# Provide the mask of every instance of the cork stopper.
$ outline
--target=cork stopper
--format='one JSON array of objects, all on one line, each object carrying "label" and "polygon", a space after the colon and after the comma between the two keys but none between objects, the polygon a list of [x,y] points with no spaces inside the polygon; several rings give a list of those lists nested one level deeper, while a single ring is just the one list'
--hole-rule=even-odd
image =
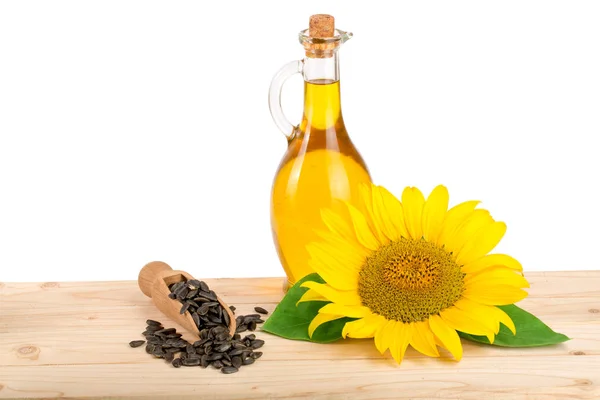
[{"label": "cork stopper", "polygon": [[333,52],[340,44],[339,38],[336,38],[335,33],[335,20],[333,16],[326,14],[315,14],[310,17],[309,22],[308,37],[305,37],[303,44],[305,51],[307,57],[316,58],[327,58],[333,56]]},{"label": "cork stopper", "polygon": [[324,14],[315,14],[310,17],[309,24],[309,35],[314,38],[328,38],[334,36],[335,22],[334,17],[330,15]]}]

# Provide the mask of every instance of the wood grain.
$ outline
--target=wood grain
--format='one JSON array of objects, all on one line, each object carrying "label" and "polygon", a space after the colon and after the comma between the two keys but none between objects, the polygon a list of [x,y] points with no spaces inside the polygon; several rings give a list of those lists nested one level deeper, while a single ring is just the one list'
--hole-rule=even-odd
[{"label": "wood grain", "polygon": [[[135,399],[184,399],[189,398],[232,399],[242,398],[381,399],[391,398],[430,399],[599,399],[600,394],[600,271],[529,273],[530,296],[519,305],[541,318],[553,328],[573,339],[560,345],[528,349],[507,349],[464,342],[464,359],[457,364],[446,355],[439,359],[430,359],[409,349],[402,366],[396,366],[389,355],[381,356],[369,340],[347,340],[328,345],[286,340],[259,331],[257,335],[266,340],[263,357],[254,364],[233,375],[224,375],[213,369],[187,368],[175,369],[145,353],[143,348],[130,349],[127,342],[140,338],[147,318],[162,320],[166,326],[181,327],[168,321],[140,291],[136,281],[44,283],[0,283],[0,398]],[[250,313],[256,304],[272,311],[282,296],[282,278],[260,279],[206,279],[207,283],[228,303],[237,307],[237,314]]]}]

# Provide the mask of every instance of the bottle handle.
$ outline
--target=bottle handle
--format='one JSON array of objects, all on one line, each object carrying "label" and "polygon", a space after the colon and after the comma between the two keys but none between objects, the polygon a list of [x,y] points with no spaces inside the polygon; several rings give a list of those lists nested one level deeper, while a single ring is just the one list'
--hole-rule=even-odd
[{"label": "bottle handle", "polygon": [[271,115],[276,125],[286,137],[288,141],[292,140],[298,128],[298,125],[294,125],[288,121],[282,109],[281,102],[281,94],[283,86],[286,80],[297,73],[303,73],[304,62],[301,60],[290,62],[282,67],[273,78],[269,90],[269,107]]}]

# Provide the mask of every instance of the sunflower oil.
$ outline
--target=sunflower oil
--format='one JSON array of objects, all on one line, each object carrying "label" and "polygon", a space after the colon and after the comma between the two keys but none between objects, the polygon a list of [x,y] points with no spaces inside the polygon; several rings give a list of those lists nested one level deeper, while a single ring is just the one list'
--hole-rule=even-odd
[{"label": "sunflower oil", "polygon": [[339,80],[317,79],[304,82],[304,111],[302,121],[296,134],[289,141],[287,150],[277,171],[272,188],[271,207],[271,222],[273,237],[279,258],[286,274],[288,287],[313,271],[309,264],[309,255],[306,249],[307,244],[318,239],[315,231],[326,228],[321,219],[321,208],[328,207],[335,209],[340,206],[336,199],[345,200],[357,205],[359,183],[370,183],[371,178],[364,161],[352,142],[346,130],[341,113]]}]

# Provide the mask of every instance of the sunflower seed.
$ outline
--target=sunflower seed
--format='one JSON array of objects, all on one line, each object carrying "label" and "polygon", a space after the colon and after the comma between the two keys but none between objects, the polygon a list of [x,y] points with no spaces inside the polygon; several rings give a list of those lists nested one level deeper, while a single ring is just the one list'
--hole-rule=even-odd
[{"label": "sunflower seed", "polygon": [[175,358],[172,362],[173,367],[177,368],[181,367],[182,363],[182,360],[179,358]]},{"label": "sunflower seed", "polygon": [[166,352],[164,356],[164,359],[168,362],[172,362],[174,359],[174,353],[170,352]]},{"label": "sunflower seed", "polygon": [[222,316],[222,320],[223,322],[226,326],[230,326],[230,317],[228,313],[227,312],[223,312]]},{"label": "sunflower seed", "polygon": [[210,290],[209,286],[203,281],[200,281],[199,283],[199,287],[202,291],[206,292],[209,292]]},{"label": "sunflower seed", "polygon": [[258,307],[254,307],[254,309],[257,313],[262,314],[266,314],[264,315],[268,314],[268,311],[265,309],[261,307],[257,306]]},{"label": "sunflower seed", "polygon": [[167,329],[162,329],[158,331],[155,332],[156,335],[166,335],[171,334],[176,332],[176,329],[174,328],[165,328]]},{"label": "sunflower seed", "polygon": [[263,352],[254,352],[250,354],[250,357],[255,358],[253,359],[257,359],[260,358],[263,354]]},{"label": "sunflower seed", "polygon": [[134,340],[129,343],[130,347],[135,348],[142,346],[142,345],[147,342],[143,340]]},{"label": "sunflower seed", "polygon": [[231,351],[228,354],[232,357],[241,355],[244,351],[243,349],[235,349]]},{"label": "sunflower seed", "polygon": [[182,337],[182,334],[178,333],[171,333],[173,334],[169,334],[165,336],[168,339],[177,339]]},{"label": "sunflower seed", "polygon": [[242,358],[238,356],[234,356],[236,357],[232,357],[231,362],[234,367],[239,368],[242,366]]},{"label": "sunflower seed", "polygon": [[261,348],[264,344],[265,343],[264,340],[259,339],[255,339],[257,340],[252,341],[251,347],[252,349],[256,349]]},{"label": "sunflower seed", "polygon": [[216,360],[212,362],[211,365],[217,369],[219,369],[223,367],[224,365],[221,360]]},{"label": "sunflower seed", "polygon": [[201,364],[201,360],[198,358],[190,358],[192,359],[187,358],[183,360],[182,365],[187,366],[198,366]]},{"label": "sunflower seed", "polygon": [[224,332],[228,331],[227,330],[224,326],[218,326],[211,329],[211,330],[215,335]]},{"label": "sunflower seed", "polygon": [[189,289],[185,286],[182,287],[176,291],[175,292],[177,299],[183,300],[184,299],[185,299],[189,291]]},{"label": "sunflower seed", "polygon": [[211,361],[219,360],[223,358],[223,354],[221,353],[213,353],[208,356],[208,360]]},{"label": "sunflower seed", "polygon": [[207,298],[208,298],[214,301],[217,301],[217,297],[215,292],[211,290],[205,293],[207,293]]},{"label": "sunflower seed", "polygon": [[201,356],[201,366],[202,368],[206,368],[209,364],[208,357],[208,355],[204,354],[206,355]]},{"label": "sunflower seed", "polygon": [[194,322],[194,323],[198,328],[201,324],[201,322],[199,317],[197,313],[195,312],[192,313],[192,318]]},{"label": "sunflower seed", "polygon": [[191,288],[199,288],[200,286],[200,282],[196,279],[191,279],[186,282],[187,286]]},{"label": "sunflower seed", "polygon": [[158,347],[153,350],[152,355],[159,358],[164,358],[165,354],[162,348],[161,348]]},{"label": "sunflower seed", "polygon": [[146,327],[146,331],[149,332],[155,332],[164,329],[162,326],[163,325],[149,325]]},{"label": "sunflower seed", "polygon": [[243,324],[244,323],[248,323],[251,321],[255,320],[260,319],[260,315],[258,314],[251,314],[244,316]]},{"label": "sunflower seed", "polygon": [[254,321],[249,322],[248,326],[248,330],[253,331],[255,331],[257,326],[256,321],[252,320]]},{"label": "sunflower seed", "polygon": [[245,358],[249,357],[252,352],[252,350],[246,350],[242,352],[241,356],[242,360],[247,359]]},{"label": "sunflower seed", "polygon": [[231,366],[226,366],[228,367],[223,367],[221,370],[221,372],[225,374],[229,374],[233,373],[238,372],[238,368]]},{"label": "sunflower seed", "polygon": [[230,344],[232,343],[225,343],[215,348],[215,351],[219,353],[222,353],[230,349],[232,345]]},{"label": "sunflower seed", "polygon": [[180,310],[180,314],[184,314],[188,309],[190,305],[190,304],[186,302],[186,303],[183,304]]},{"label": "sunflower seed", "polygon": [[205,303],[200,307],[198,308],[197,313],[198,314],[203,316],[207,314],[209,310],[209,306],[207,306],[207,303]]},{"label": "sunflower seed", "polygon": [[196,308],[198,308],[201,306],[193,300],[189,299],[185,301],[187,302],[186,303],[190,304],[192,311]]},{"label": "sunflower seed", "polygon": [[250,357],[245,358],[242,362],[242,365],[249,365],[254,363],[255,361],[255,359]]},{"label": "sunflower seed", "polygon": [[222,364],[222,365],[227,366],[232,366],[232,365],[231,361],[228,360],[224,358],[220,360]]},{"label": "sunflower seed", "polygon": [[212,315],[208,315],[209,321],[213,322],[215,325],[216,326],[222,322],[220,318],[216,316]]},{"label": "sunflower seed", "polygon": [[229,307],[233,314],[234,312],[235,314],[236,307],[232,305],[233,306],[229,306]]}]

